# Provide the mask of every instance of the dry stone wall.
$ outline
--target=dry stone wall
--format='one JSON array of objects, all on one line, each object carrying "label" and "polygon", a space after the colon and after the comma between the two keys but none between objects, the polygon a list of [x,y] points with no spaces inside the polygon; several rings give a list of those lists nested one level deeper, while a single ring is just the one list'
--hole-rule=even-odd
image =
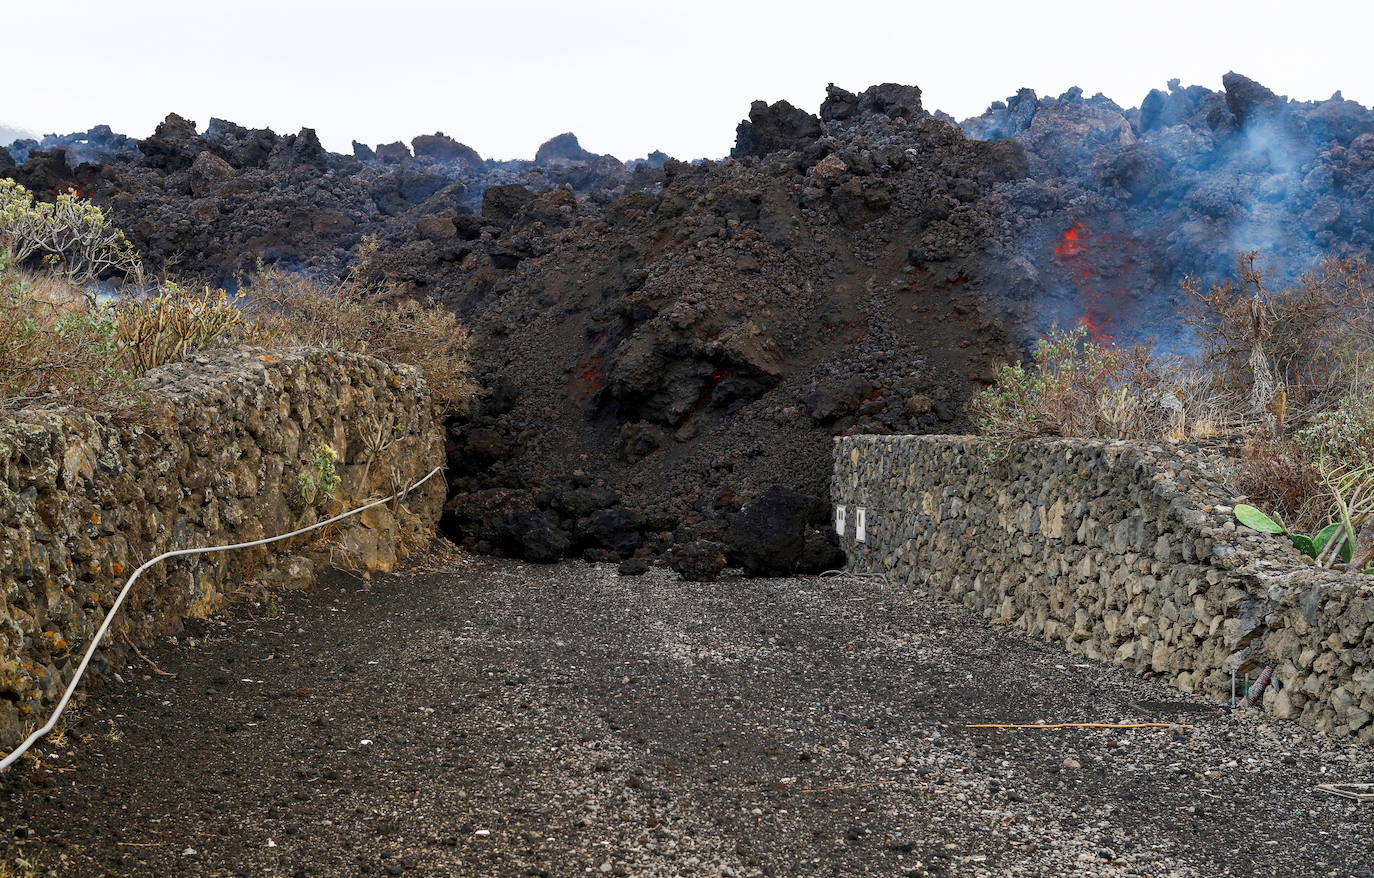
[{"label": "dry stone wall", "polygon": [[[1374,578],[1319,570],[1280,539],[1251,531],[1233,521],[1234,498],[1198,449],[1072,439],[1038,441],[1015,448],[1006,459],[987,464],[984,445],[977,438],[938,436],[859,436],[836,439],[833,501],[846,511],[842,539],[852,571],[885,573],[893,584],[918,586],[948,596],[992,618],[1065,645],[1069,651],[1166,678],[1182,689],[1223,700],[1229,696],[1232,670],[1251,673],[1273,664],[1278,685],[1265,693],[1264,709],[1337,735],[1374,740]],[[861,508],[864,540],[855,538]]]},{"label": "dry stone wall", "polygon": [[[146,426],[132,426],[69,410],[26,411],[0,421],[0,747],[16,744],[28,727],[45,719],[126,578],[140,563],[167,550],[248,541],[291,531],[411,484],[443,461],[443,445],[424,382],[416,370],[363,356],[299,349],[216,354],[154,371],[146,379],[151,407]],[[182,619],[210,614],[239,590],[308,584],[321,558],[314,535],[271,546],[169,560],[150,569],[137,583],[114,626],[115,634],[97,654],[87,680],[123,666],[125,644],[178,630]],[[438,476],[408,497],[402,507],[381,506],[351,520],[331,536],[332,551],[362,569],[390,569],[399,547],[413,542],[438,519],[446,489]]]}]

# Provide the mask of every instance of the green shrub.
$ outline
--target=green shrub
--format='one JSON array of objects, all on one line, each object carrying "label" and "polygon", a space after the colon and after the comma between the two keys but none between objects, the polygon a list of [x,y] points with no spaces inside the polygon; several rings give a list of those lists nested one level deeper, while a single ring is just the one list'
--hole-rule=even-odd
[{"label": "green shrub", "polygon": [[296,499],[302,507],[322,507],[333,495],[341,480],[336,470],[337,453],[329,445],[321,445],[316,450],[306,469],[297,476],[296,485]]},{"label": "green shrub", "polygon": [[191,353],[229,344],[243,339],[252,332],[238,304],[240,297],[230,297],[224,290],[205,287],[195,294],[172,282],[165,282],[151,295],[123,299],[113,307],[114,334],[121,356],[131,369],[141,372],[183,358]]},{"label": "green shrub", "polygon": [[1296,431],[1295,440],[1297,447],[1318,466],[1327,468],[1344,465],[1374,466],[1374,394],[1345,395],[1332,409],[1312,415],[1306,426]]}]

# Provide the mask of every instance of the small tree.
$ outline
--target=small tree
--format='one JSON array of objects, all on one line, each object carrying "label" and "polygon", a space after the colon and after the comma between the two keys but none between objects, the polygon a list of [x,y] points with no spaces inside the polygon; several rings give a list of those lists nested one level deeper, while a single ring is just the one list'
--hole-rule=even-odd
[{"label": "small tree", "polygon": [[6,250],[15,264],[22,265],[39,255],[50,269],[79,284],[93,280],[112,272],[128,275],[137,273],[141,267],[139,254],[123,233],[113,225],[99,206],[69,190],[60,193],[53,202],[37,201],[29,190],[12,180],[0,178],[0,250]]}]

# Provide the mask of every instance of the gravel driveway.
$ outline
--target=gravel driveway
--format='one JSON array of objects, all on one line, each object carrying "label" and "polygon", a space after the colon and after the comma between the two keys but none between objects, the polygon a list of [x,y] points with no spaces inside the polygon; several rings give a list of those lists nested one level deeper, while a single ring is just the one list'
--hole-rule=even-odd
[{"label": "gravel driveway", "polygon": [[[1374,808],[1313,791],[1320,782],[1374,780],[1374,751],[1331,741],[1287,722],[1219,709],[988,622],[941,600],[874,581],[814,578],[683,583],[664,571],[620,579],[611,566],[540,566],[463,556],[370,583],[333,573],[313,593],[288,595],[250,616],[245,606],[144,652],[169,678],[137,662],[83,705],[64,735],[3,778],[3,862],[44,875],[809,876],[985,875],[1374,876]],[[1165,721],[1172,729],[966,729],[973,723]]]}]

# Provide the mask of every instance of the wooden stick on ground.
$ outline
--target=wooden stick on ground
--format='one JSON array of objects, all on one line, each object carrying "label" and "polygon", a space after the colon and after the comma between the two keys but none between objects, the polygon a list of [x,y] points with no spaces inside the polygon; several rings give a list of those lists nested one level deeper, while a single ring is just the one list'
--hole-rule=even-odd
[{"label": "wooden stick on ground", "polygon": [[155,675],[174,678],[176,675],[162,670],[150,659],[144,655],[129,637],[127,633],[123,633],[123,638],[126,643],[132,650],[136,656],[149,665]]}]

